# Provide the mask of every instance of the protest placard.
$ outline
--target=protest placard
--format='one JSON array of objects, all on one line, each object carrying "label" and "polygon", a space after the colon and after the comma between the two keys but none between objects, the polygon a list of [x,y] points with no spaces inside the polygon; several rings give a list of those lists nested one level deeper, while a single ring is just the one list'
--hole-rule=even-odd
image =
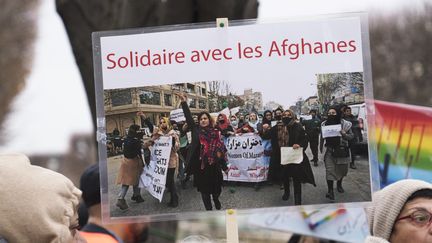
[{"label": "protest placard", "polygon": [[184,116],[183,110],[181,109],[178,109],[170,111],[170,120],[172,120],[176,122],[182,122],[186,120]]},{"label": "protest placard", "polygon": [[334,137],[340,137],[341,135],[341,125],[339,124],[335,125],[331,125],[323,126],[321,127],[322,135],[323,138]]},{"label": "protest placard", "polygon": [[302,162],[303,160],[303,148],[300,147],[296,149],[293,149],[293,147],[281,147],[281,163],[282,165],[293,164],[298,164]]},{"label": "protest placard", "polygon": [[[189,161],[181,165],[174,153],[171,159],[178,168],[174,183],[181,184],[185,191],[180,196],[178,208],[165,207],[166,197],[162,197],[164,188],[142,194],[147,205],[128,203],[134,210],[130,213],[122,212],[116,205],[116,198],[104,196],[105,203],[103,207],[111,218],[134,216],[153,216],[171,220],[173,214],[181,214],[193,218],[197,212],[204,212],[208,205],[204,204],[202,195],[195,190],[197,173],[204,173],[209,166],[223,164],[219,150],[225,151],[214,143],[215,132],[207,127],[206,113],[216,117],[219,113],[238,116],[228,121],[209,120],[208,124],[218,130],[218,134],[225,140],[226,154],[222,154],[229,167],[228,175],[218,172],[205,174],[204,178],[250,182],[266,181],[270,176],[269,172],[274,164],[281,165],[281,156],[270,145],[277,145],[293,124],[285,121],[286,115],[279,110],[272,113],[273,117],[260,123],[256,116],[263,115],[263,111],[280,107],[284,110],[291,110],[295,118],[313,108],[321,114],[334,104],[344,104],[344,100],[356,100],[363,103],[366,98],[373,98],[367,87],[371,87],[368,38],[366,29],[367,23],[364,14],[347,14],[339,16],[325,16],[274,23],[233,24],[223,29],[216,29],[213,25],[164,27],[153,29],[143,29],[101,32],[93,34],[98,127],[98,133],[108,133],[118,127],[124,137],[126,128],[138,125],[147,127],[160,126],[163,116],[175,121],[185,120],[186,111],[178,109],[179,100],[184,97],[190,113],[187,126],[173,126],[181,136],[187,136],[189,145],[176,151],[186,158],[191,153]],[[291,206],[293,202],[281,200],[280,187],[263,183],[262,188],[251,195],[246,186],[236,187],[238,194],[228,193],[222,187],[220,194],[222,205],[226,201],[230,208],[247,209]],[[317,204],[370,201],[371,191],[366,189],[360,193],[346,193],[332,202],[326,196],[325,169],[313,167],[309,172],[313,173],[318,186],[309,190],[303,190],[303,204]],[[104,140],[99,139],[99,154],[101,163],[106,170],[100,172],[105,176],[101,183],[102,191],[111,195],[118,194],[120,187],[113,182],[123,157],[109,153]],[[355,185],[360,180],[362,187],[371,188],[369,159],[367,153],[361,157],[363,166],[358,167],[360,178],[343,177],[347,185]],[[151,174],[162,168],[152,159],[143,179],[143,185],[155,184],[157,189],[165,184],[166,174]],[[152,124],[137,124],[136,111],[144,112]],[[338,131],[324,128],[324,139]],[[162,203],[153,204],[149,199],[154,196]],[[306,149],[306,156],[311,159],[312,153]],[[271,129],[263,129],[264,124],[272,125]],[[291,139],[299,139],[296,135],[288,134]],[[232,199],[241,194],[242,200]],[[241,134],[252,130],[254,134]]]},{"label": "protest placard", "polygon": [[265,159],[264,150],[267,145],[263,143],[268,143],[269,141],[262,140],[261,136],[251,133],[240,136],[232,136],[227,138],[225,143],[227,150],[227,154],[229,169],[228,175],[224,179],[228,181],[235,181],[256,182],[265,180],[267,178],[268,168],[268,161]]},{"label": "protest placard", "polygon": [[[365,238],[369,235],[369,229],[365,213],[363,208],[343,208],[343,213],[337,215],[338,210],[324,207],[320,207],[312,210],[305,210],[301,209],[284,212],[276,212],[269,214],[254,214],[249,217],[249,223],[261,227],[281,231],[286,231],[296,233],[302,235],[307,235],[316,237],[344,242],[352,242],[357,243],[364,242]],[[313,225],[316,227],[311,227]]]},{"label": "protest placard", "polygon": [[168,164],[170,156],[172,149],[172,137],[168,136],[163,136],[155,140],[154,145],[151,150],[150,162],[148,166],[145,166],[144,170],[140,178],[140,187],[145,188],[152,196],[156,198],[161,202],[165,189],[166,180],[168,168]]}]

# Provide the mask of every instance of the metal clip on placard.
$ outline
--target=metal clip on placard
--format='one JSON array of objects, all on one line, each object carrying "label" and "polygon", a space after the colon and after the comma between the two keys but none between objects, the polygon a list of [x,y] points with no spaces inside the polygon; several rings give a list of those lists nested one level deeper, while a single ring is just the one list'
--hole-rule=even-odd
[{"label": "metal clip on placard", "polygon": [[236,210],[232,209],[228,209],[227,211],[226,209],[226,228],[227,242],[234,243],[239,243],[238,227],[237,218],[237,214]]},{"label": "metal clip on placard", "polygon": [[228,26],[228,18],[217,18],[216,21],[216,27],[223,28],[227,28]]}]

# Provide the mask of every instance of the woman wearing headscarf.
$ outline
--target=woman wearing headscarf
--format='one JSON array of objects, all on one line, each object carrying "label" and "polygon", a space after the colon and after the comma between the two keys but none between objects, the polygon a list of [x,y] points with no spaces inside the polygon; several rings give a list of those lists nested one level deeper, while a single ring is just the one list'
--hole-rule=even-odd
[{"label": "woman wearing headscarf", "polygon": [[183,111],[188,125],[192,133],[192,140],[189,151],[187,161],[189,160],[188,173],[194,175],[194,185],[200,193],[206,210],[212,210],[211,196],[213,199],[214,205],[217,210],[221,210],[221,204],[219,200],[223,181],[223,177],[222,170],[226,172],[228,171],[225,155],[226,149],[221,139],[220,133],[217,129],[213,127],[213,122],[209,113],[205,112],[201,112],[198,116],[198,125],[194,123],[190,110],[187,104],[187,98],[185,94],[179,94]]},{"label": "woman wearing headscarf", "polygon": [[367,219],[369,224],[370,234],[364,242],[369,243],[404,243],[408,242],[423,243],[428,243],[432,242],[432,184],[425,181],[410,179],[395,182],[385,187],[381,190],[374,193],[372,203],[366,210]]},{"label": "woman wearing headscarf", "polygon": [[170,200],[168,206],[173,207],[178,207],[178,196],[176,190],[174,179],[175,171],[177,167],[179,158],[177,152],[179,149],[179,138],[176,131],[173,128],[168,118],[163,116],[159,121],[159,126],[155,128],[152,136],[152,140],[156,140],[163,136],[168,136],[172,137],[172,147],[169,159],[167,175],[166,180],[166,186],[170,193]]},{"label": "woman wearing headscarf", "polygon": [[261,133],[262,131],[262,123],[259,122],[256,112],[251,112],[249,115],[249,117],[248,122],[243,125],[242,127],[238,128],[236,132],[239,133]]},{"label": "woman wearing headscarf", "polygon": [[268,124],[270,127],[271,125],[272,120],[273,122],[272,112],[269,110],[265,110],[267,111],[264,111],[263,115],[262,124],[265,125],[263,124]]},{"label": "woman wearing headscarf", "polygon": [[217,120],[216,127],[221,133],[221,135],[225,137],[225,138],[235,134],[233,128],[230,123],[226,115],[221,113],[220,115],[219,113]]},{"label": "woman wearing headscarf", "polygon": [[282,121],[270,129],[269,133],[263,135],[265,137],[270,136],[271,140],[272,148],[271,164],[276,165],[279,168],[274,168],[273,174],[277,171],[281,171],[281,177],[284,187],[284,193],[282,197],[284,201],[288,200],[290,195],[290,179],[292,179],[294,184],[294,199],[295,205],[301,205],[301,183],[309,183],[316,186],[313,173],[308,158],[303,149],[303,159],[301,163],[297,164],[293,164],[281,165],[281,147],[291,147],[294,149],[301,149],[305,146],[307,141],[304,130],[300,123],[296,122],[295,115],[292,110],[287,110],[282,113]]},{"label": "woman wearing headscarf", "polygon": [[353,139],[354,135],[351,130],[351,123],[341,118],[341,111],[336,107],[330,107],[327,113],[327,119],[321,125],[321,131],[323,130],[325,126],[334,125],[340,125],[341,127],[340,136],[323,138],[322,134],[321,132],[320,146],[320,151],[322,154],[323,145],[325,145],[326,149],[324,157],[324,162],[326,170],[326,177],[328,189],[328,193],[325,196],[331,200],[335,200],[333,185],[333,181],[337,181],[337,188],[338,192],[343,193],[342,181],[343,177],[347,175],[348,170],[348,166],[351,160],[348,141]]},{"label": "woman wearing headscarf", "polygon": [[126,202],[125,197],[130,185],[133,187],[133,195],[130,199],[138,203],[145,201],[141,196],[140,192],[140,188],[138,186],[140,176],[143,170],[144,162],[141,151],[142,145],[141,140],[137,137],[139,136],[138,132],[140,128],[139,125],[134,124],[129,127],[128,131],[127,136],[124,142],[124,148],[123,159],[120,166],[119,172],[117,176],[116,183],[121,184],[121,188],[116,205],[118,207],[122,210],[126,210],[129,207]]}]

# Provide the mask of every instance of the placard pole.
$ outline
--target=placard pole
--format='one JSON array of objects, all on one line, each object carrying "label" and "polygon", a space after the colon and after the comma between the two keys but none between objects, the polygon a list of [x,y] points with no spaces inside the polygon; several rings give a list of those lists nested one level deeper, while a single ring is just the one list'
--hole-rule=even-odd
[{"label": "placard pole", "polygon": [[238,227],[237,218],[237,214],[236,210],[232,209],[228,209],[227,211],[226,209],[226,228],[227,242],[234,243],[239,243]]}]

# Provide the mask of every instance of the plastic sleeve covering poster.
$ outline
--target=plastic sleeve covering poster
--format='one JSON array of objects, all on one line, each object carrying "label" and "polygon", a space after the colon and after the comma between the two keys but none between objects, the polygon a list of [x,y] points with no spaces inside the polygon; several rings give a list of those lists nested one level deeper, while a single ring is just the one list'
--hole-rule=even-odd
[{"label": "plastic sleeve covering poster", "polygon": [[432,108],[428,107],[414,106],[375,100],[375,135],[377,146],[377,151],[381,180],[381,186],[383,187],[396,181],[409,178],[423,180],[432,183]]},{"label": "plastic sleeve covering poster", "polygon": [[[301,123],[300,118],[308,116],[309,110],[316,109],[324,122],[327,110],[332,106],[363,104],[372,97],[367,22],[365,15],[360,13],[296,19],[275,23],[258,23],[254,21],[230,22],[230,27],[216,28],[215,24],[187,25],[99,32],[93,34],[93,41],[98,125],[97,129],[101,170],[102,208],[104,221],[136,221],[184,219],[201,217],[207,214],[204,193],[210,187],[212,199],[218,198],[222,209],[236,208],[247,215],[257,209],[271,211],[276,207],[289,207],[294,205],[294,197],[282,200],[281,183],[267,183],[272,174],[281,173],[281,180],[289,179],[286,168],[298,167],[303,178],[301,201],[302,205],[317,206],[324,204],[357,203],[370,202],[372,188],[370,163],[368,149],[358,157],[358,167],[357,171],[349,170],[344,178],[346,193],[337,193],[334,201],[327,198],[326,167],[322,160],[327,152],[326,145],[320,154],[318,166],[312,166],[313,150],[307,143],[300,164],[282,165],[279,142],[289,137],[282,137],[284,124],[275,108],[293,111],[298,119],[291,124]],[[145,202],[137,202],[133,187],[142,173],[142,166],[123,156],[124,145],[112,151],[108,145],[113,142],[113,132],[116,128],[121,133],[116,138],[123,141],[134,135],[143,145],[143,157],[153,157],[156,150],[151,145],[152,128],[158,127],[159,134],[165,117],[172,122],[167,129],[174,129],[170,136],[179,136],[172,143],[166,175],[165,185],[160,185],[164,180],[150,182],[150,176],[145,180],[146,184],[155,184],[166,189],[156,198],[143,188],[139,192]],[[206,160],[208,148],[215,144],[207,145],[197,117],[202,111],[213,115],[215,126],[221,132],[225,149],[224,159]],[[225,160],[228,170],[211,169]],[[147,133],[127,133],[136,126]],[[266,109],[272,113],[271,118],[263,119]],[[186,100],[187,108],[180,101],[180,97]],[[290,138],[296,138],[297,134],[289,134]],[[368,141],[366,137],[363,141],[367,148]],[[293,147],[291,143],[281,147]],[[151,174],[147,167],[144,173]],[[176,141],[182,141],[181,145],[176,145]],[[173,181],[174,187],[167,185]]]}]

